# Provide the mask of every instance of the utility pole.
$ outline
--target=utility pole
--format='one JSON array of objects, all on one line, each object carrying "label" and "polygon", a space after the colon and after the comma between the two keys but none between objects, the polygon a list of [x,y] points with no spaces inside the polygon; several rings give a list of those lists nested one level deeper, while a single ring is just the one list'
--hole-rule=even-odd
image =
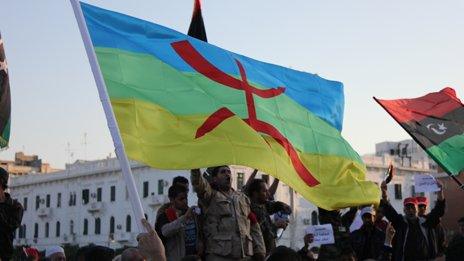
[{"label": "utility pole", "polygon": [[65,150],[66,153],[68,157],[68,163],[72,163],[73,157],[74,157],[74,153],[72,149],[71,148],[70,142],[67,142],[67,144]]}]

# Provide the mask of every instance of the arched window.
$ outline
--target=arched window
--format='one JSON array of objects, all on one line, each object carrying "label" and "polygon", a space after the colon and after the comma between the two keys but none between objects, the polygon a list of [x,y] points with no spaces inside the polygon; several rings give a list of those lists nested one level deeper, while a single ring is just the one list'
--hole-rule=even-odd
[{"label": "arched window", "polygon": [[100,234],[101,230],[101,222],[100,218],[96,218],[95,221],[95,234],[98,235]]},{"label": "arched window", "polygon": [[88,235],[88,221],[89,220],[85,219],[84,220],[83,235]]},{"label": "arched window", "polygon": [[131,232],[131,216],[129,215],[127,215],[126,220],[126,232]]},{"label": "arched window", "polygon": [[111,217],[110,218],[110,233],[114,233],[115,225],[115,220],[113,216]]},{"label": "arched window", "polygon": [[21,234],[22,238],[26,238],[26,224],[23,224],[22,227],[22,234],[21,232],[22,236]]},{"label": "arched window", "polygon": [[311,214],[311,224],[313,225],[317,225],[318,223],[318,215],[316,211],[313,211]]},{"label": "arched window", "polygon": [[38,223],[35,223],[34,226],[34,238],[38,238],[38,234],[39,230],[38,232],[39,228]]},{"label": "arched window", "polygon": [[48,238],[49,236],[49,224],[47,221],[45,224],[45,238]]},{"label": "arched window", "polygon": [[58,220],[56,223],[56,237],[60,237],[60,223]]}]

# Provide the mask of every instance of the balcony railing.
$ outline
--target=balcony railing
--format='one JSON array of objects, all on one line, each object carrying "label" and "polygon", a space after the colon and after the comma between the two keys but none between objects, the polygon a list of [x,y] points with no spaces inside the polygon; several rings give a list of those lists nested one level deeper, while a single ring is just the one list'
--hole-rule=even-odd
[{"label": "balcony railing", "polygon": [[114,236],[114,240],[120,242],[127,242],[131,240],[132,239],[131,237],[131,233],[127,233],[121,232],[119,233],[115,233]]},{"label": "balcony railing", "polygon": [[42,218],[46,217],[50,217],[52,213],[52,209],[50,208],[39,208],[37,211],[37,215]]},{"label": "balcony railing", "polygon": [[87,210],[89,211],[87,212],[98,212],[103,210],[104,206],[103,202],[92,202],[87,205],[88,206]]}]

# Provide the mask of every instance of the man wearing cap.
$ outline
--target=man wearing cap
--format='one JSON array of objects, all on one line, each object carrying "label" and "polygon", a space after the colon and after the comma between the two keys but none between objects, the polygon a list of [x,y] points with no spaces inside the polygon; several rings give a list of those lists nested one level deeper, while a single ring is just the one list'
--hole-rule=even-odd
[{"label": "man wearing cap", "polygon": [[10,194],[4,191],[8,188],[8,179],[9,175],[7,171],[0,167],[0,260],[10,260],[13,253],[13,246],[14,232],[21,224],[22,219],[23,215],[23,209],[21,204],[11,198]]},{"label": "man wearing cap", "polygon": [[[445,231],[440,221],[435,230],[433,231],[432,232],[430,236],[435,238],[435,240],[437,243],[437,256],[443,256],[445,249],[446,245],[445,238]],[[423,196],[418,196],[416,198],[418,205],[418,214],[419,218],[427,219],[427,213],[426,215],[428,204],[428,198]]]},{"label": "man wearing cap", "polygon": [[[444,216],[445,206],[445,201],[443,191],[438,192],[437,203],[426,219],[418,217],[417,212],[418,203],[416,198],[412,197],[404,199],[404,215],[398,214],[388,201],[387,190],[387,185],[385,181],[381,183],[382,197],[380,205],[384,210],[386,218],[392,223],[395,230],[395,238],[393,244],[393,253],[392,260],[432,260],[436,258],[438,251],[436,239],[433,235],[434,231],[440,222],[440,217]],[[442,188],[441,183],[437,182],[437,185]]]},{"label": "man wearing cap", "polygon": [[374,225],[374,218],[375,212],[372,207],[368,206],[361,209],[361,216],[363,224],[360,229],[353,231],[350,236],[352,246],[356,254],[357,260],[374,259],[379,259],[382,253],[384,241],[385,241],[385,233],[383,232]]},{"label": "man wearing cap", "polygon": [[45,251],[45,256],[46,260],[51,261],[66,261],[66,258],[65,253],[63,248],[59,246],[49,246],[51,247],[47,247]]},{"label": "man wearing cap", "polygon": [[228,166],[209,167],[207,171],[210,176],[209,182],[201,173],[199,169],[195,169],[191,171],[191,182],[204,213],[203,228],[205,243],[206,261],[248,260],[252,257],[256,260],[264,260],[266,251],[262,233],[255,214],[251,211],[249,198],[243,193],[236,191],[231,188],[231,172]]}]

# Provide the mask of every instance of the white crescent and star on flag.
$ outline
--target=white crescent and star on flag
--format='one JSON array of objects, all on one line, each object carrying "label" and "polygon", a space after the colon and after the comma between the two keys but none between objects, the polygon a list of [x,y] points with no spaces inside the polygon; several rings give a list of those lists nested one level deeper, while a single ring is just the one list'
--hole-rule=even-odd
[{"label": "white crescent and star on flag", "polygon": [[444,135],[446,133],[447,129],[447,127],[443,124],[445,123],[429,123],[431,124],[427,124],[426,127],[428,130],[433,132],[438,135]]}]

